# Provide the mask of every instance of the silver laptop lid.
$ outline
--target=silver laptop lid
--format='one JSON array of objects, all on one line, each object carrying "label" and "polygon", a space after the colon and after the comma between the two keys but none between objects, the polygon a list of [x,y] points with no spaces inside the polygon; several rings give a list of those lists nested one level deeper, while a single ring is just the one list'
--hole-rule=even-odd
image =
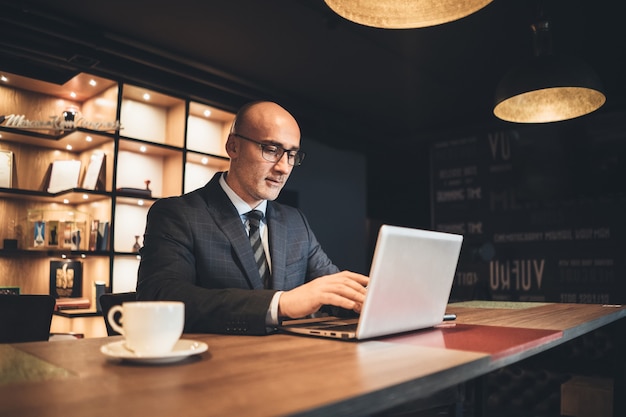
[{"label": "silver laptop lid", "polygon": [[380,229],[370,272],[370,280],[357,331],[357,339],[364,339],[431,327],[441,322],[448,302],[463,239],[461,235],[407,228],[387,225],[383,225]]}]

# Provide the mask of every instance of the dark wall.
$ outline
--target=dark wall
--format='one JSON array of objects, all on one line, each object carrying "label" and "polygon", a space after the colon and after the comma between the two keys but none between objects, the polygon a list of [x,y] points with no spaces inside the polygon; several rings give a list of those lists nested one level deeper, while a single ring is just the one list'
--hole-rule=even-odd
[{"label": "dark wall", "polygon": [[457,299],[487,298],[505,300],[598,303],[623,303],[626,298],[626,283],[621,278],[626,272],[624,257],[626,250],[626,185],[626,115],[621,113],[591,115],[571,121],[542,125],[510,125],[507,129],[476,132],[438,140],[432,144],[431,157],[433,229],[463,234],[465,239],[452,296]]},{"label": "dark wall", "polygon": [[366,160],[360,153],[333,149],[309,137],[302,137],[302,147],[307,153],[306,159],[301,166],[294,169],[283,191],[297,194],[299,207],[305,214],[318,240],[327,254],[340,269],[347,269],[366,274],[370,267],[367,259],[366,212]]},{"label": "dark wall", "polygon": [[372,254],[380,225],[387,224],[425,229],[429,229],[431,223],[430,200],[430,176],[429,143],[422,141],[418,143],[388,148],[383,148],[367,153],[367,213],[369,222],[368,227],[368,254]]}]

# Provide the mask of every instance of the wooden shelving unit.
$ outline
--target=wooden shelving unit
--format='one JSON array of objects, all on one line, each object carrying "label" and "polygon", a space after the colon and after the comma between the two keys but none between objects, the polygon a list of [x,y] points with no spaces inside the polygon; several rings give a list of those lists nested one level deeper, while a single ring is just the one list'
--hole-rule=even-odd
[{"label": "wooden shelving unit", "polygon": [[[234,115],[209,105],[84,73],[77,75],[62,86],[2,71],[0,66],[0,115],[5,117],[0,124],[0,152],[11,152],[10,187],[0,187],[0,243],[5,239],[17,239],[17,249],[0,249],[0,286],[19,287],[22,294],[49,293],[50,260],[69,259],[80,260],[83,265],[83,297],[90,298],[95,308],[94,281],[104,281],[112,293],[134,290],[139,260],[133,246],[142,241],[148,207],[158,198],[178,195],[203,186],[215,172],[226,169],[228,165],[224,144]],[[46,224],[46,213],[64,211],[85,213],[88,218],[79,249],[45,243],[35,247],[28,212],[38,211],[43,213],[41,220]],[[75,187],[53,193],[46,191],[52,162],[78,159],[81,163],[81,171]],[[93,153],[105,153],[101,185],[94,190],[82,186]],[[109,225],[107,244],[102,248],[89,248],[92,221]],[[147,188],[151,189],[148,196],[131,192]],[[67,110],[74,113],[74,122],[65,118]],[[73,320],[86,314],[64,314]]]}]

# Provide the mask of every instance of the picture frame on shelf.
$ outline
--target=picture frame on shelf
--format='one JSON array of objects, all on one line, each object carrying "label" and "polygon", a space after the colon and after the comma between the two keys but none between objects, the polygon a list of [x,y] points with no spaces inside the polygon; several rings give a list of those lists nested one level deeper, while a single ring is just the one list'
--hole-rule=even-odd
[{"label": "picture frame on shelf", "polygon": [[72,189],[78,187],[79,179],[81,171],[81,161],[77,160],[57,160],[52,163],[50,171],[50,177],[48,182],[47,191],[48,192],[53,194],[59,192]]},{"label": "picture frame on shelf", "polygon": [[44,246],[46,242],[45,238],[46,234],[46,222],[41,220],[34,222],[33,237],[33,247],[37,248]]},{"label": "picture frame on shelf", "polygon": [[13,184],[13,160],[14,160],[12,151],[4,150],[0,150],[0,187],[5,188],[12,188]]},{"label": "picture frame on shelf", "polygon": [[80,228],[75,228],[71,233],[71,250],[73,251],[77,251],[81,249],[81,244],[84,234],[84,230],[82,234]]},{"label": "picture frame on shelf", "polygon": [[67,249],[71,249],[73,244],[72,239],[72,234],[74,230],[74,222],[70,221],[66,221],[64,222],[60,222],[60,227],[59,246]]},{"label": "picture frame on shelf", "polygon": [[91,156],[90,161],[85,173],[82,184],[82,188],[90,190],[105,190],[106,172],[106,154],[103,152],[94,152]]},{"label": "picture frame on shelf", "polygon": [[46,233],[46,242],[47,246],[51,247],[55,247],[59,246],[59,231],[60,233],[59,225],[59,221],[55,220],[50,220],[47,222]]},{"label": "picture frame on shelf", "polygon": [[60,261],[50,261],[50,294],[56,298],[78,298],[82,297],[82,289],[83,279],[82,274],[83,270],[81,261],[69,260],[64,260]]}]

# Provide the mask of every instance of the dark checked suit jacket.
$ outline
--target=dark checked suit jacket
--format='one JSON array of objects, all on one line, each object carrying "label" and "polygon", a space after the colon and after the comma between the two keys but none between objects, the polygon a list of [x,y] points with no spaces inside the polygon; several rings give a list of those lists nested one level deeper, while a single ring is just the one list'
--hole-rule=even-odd
[{"label": "dark checked suit jacket", "polygon": [[137,296],[139,300],[178,300],[186,302],[185,332],[200,332],[242,334],[265,334],[268,330],[265,321],[270,302],[276,290],[288,290],[323,275],[339,272],[337,268],[322,250],[302,212],[296,208],[269,201],[266,212],[272,268],[273,290],[263,288],[246,231],[235,208],[219,184],[220,172],[202,188],[182,196],[162,199],[155,202],[148,213],[137,283]]}]

